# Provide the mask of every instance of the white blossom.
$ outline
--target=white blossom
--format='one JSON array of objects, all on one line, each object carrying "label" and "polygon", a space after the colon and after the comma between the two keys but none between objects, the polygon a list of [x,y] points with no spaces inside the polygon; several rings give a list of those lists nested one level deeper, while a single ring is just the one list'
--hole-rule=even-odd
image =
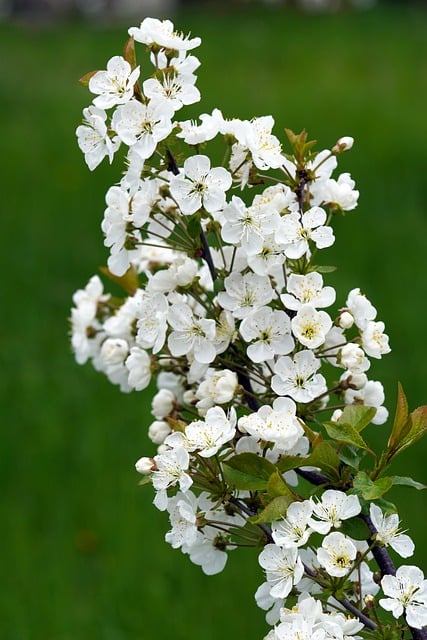
[{"label": "white blossom", "polygon": [[232,312],[235,318],[242,319],[246,317],[257,308],[261,307],[269,303],[274,298],[274,291],[271,286],[269,279],[252,273],[241,275],[234,272],[224,279],[225,292],[219,292],[218,297],[218,302],[223,308]]},{"label": "white blossom", "polygon": [[269,307],[264,306],[254,311],[241,322],[239,329],[241,335],[246,342],[252,342],[247,348],[247,355],[252,361],[257,363],[272,359],[276,355],[281,355],[289,353],[294,347],[294,342],[290,334],[290,321],[285,312],[277,310],[273,310]]},{"label": "white blossom", "polygon": [[347,574],[352,567],[357,554],[357,549],[351,540],[339,532],[334,532],[327,535],[322,541],[322,545],[317,551],[317,558],[322,567],[326,569],[327,573],[331,576],[336,577],[341,577]]},{"label": "white blossom", "polygon": [[371,502],[370,509],[370,518],[376,530],[375,539],[377,542],[390,547],[403,558],[411,557],[414,552],[414,544],[409,536],[400,532],[399,527],[399,518],[397,513],[386,516],[378,506]]},{"label": "white blossom", "polygon": [[289,396],[297,402],[302,402],[306,403],[325,393],[327,389],[325,378],[321,374],[315,373],[321,365],[320,360],[316,358],[312,351],[308,350],[303,350],[296,353],[292,358],[288,356],[278,358],[274,366],[274,374],[271,380],[272,389],[279,395],[284,396]]},{"label": "white blossom", "polygon": [[76,133],[79,147],[84,154],[86,163],[91,171],[95,169],[103,160],[107,156],[111,165],[115,152],[120,145],[120,139],[116,136],[110,139],[106,123],[107,116],[104,110],[93,106],[89,106],[83,110],[84,119],[83,124],[77,127]]},{"label": "white blossom", "polygon": [[307,304],[301,306],[298,310],[296,316],[291,320],[292,331],[294,335],[302,345],[311,349],[321,346],[325,341],[326,335],[332,326],[332,320],[326,312],[322,311],[318,311],[312,306]]},{"label": "white blossom", "polygon": [[335,290],[329,286],[323,287],[323,278],[318,272],[312,272],[306,275],[292,274],[288,277],[287,288],[287,293],[281,295],[281,300],[287,309],[298,310],[303,304],[309,304],[315,308],[323,308],[328,307],[334,303],[336,297]]},{"label": "white blossom", "polygon": [[214,212],[222,209],[225,204],[225,193],[230,187],[232,183],[231,175],[227,170],[222,167],[217,167],[211,168],[210,160],[207,156],[201,155],[195,155],[187,159],[184,163],[183,171],[178,175],[172,177],[170,181],[170,190],[173,197],[177,202],[182,212],[186,214],[191,214],[199,210],[202,206],[209,212]]},{"label": "white blossom", "polygon": [[117,105],[127,103],[133,96],[135,83],[138,79],[140,71],[139,66],[132,70],[131,65],[121,56],[115,56],[108,61],[106,70],[98,71],[89,78],[89,90],[98,96],[93,101],[96,107],[103,109],[107,109]]},{"label": "white blossom", "polygon": [[198,37],[191,39],[176,31],[173,24],[170,20],[161,20],[154,18],[147,17],[141,23],[139,27],[132,27],[128,29],[129,34],[138,42],[149,45],[156,45],[168,49],[182,51],[188,51],[200,45],[201,41]]},{"label": "white blossom", "polygon": [[178,303],[171,306],[168,316],[168,321],[173,329],[168,338],[168,345],[172,355],[177,356],[188,355],[191,351],[197,361],[203,364],[207,364],[213,361],[216,356],[216,352],[212,342],[215,335],[215,321],[210,319],[198,318],[193,315],[192,311],[188,305],[183,303]]},{"label": "white blossom", "polygon": [[420,629],[427,625],[427,580],[424,579],[424,574],[418,567],[409,565],[402,565],[397,570],[395,576],[391,575],[385,575],[381,581],[381,586],[385,595],[390,597],[380,599],[379,603],[382,608],[392,613],[395,618],[399,618],[401,615],[405,614],[408,625],[416,629]]},{"label": "white blossom", "polygon": [[281,225],[276,232],[276,241],[285,244],[284,251],[287,257],[293,259],[297,259],[306,254],[310,248],[309,241],[313,241],[318,249],[326,248],[332,245],[335,239],[333,233],[332,228],[328,226],[323,226],[327,218],[325,210],[319,207],[313,207],[301,215],[298,213],[290,213],[282,218]]},{"label": "white blossom", "polygon": [[295,584],[298,584],[302,577],[304,572],[304,568],[296,547],[286,549],[273,544],[267,544],[259,556],[259,563],[266,573],[267,582],[271,585],[270,592],[271,596],[276,597],[285,598],[290,592]]},{"label": "white blossom", "polygon": [[327,489],[323,494],[320,500],[314,501],[313,506],[313,513],[318,519],[324,523],[323,533],[327,533],[333,527],[337,528],[341,526],[342,521],[353,517],[359,514],[361,510],[361,506],[357,495],[348,495],[344,492],[331,489]]}]

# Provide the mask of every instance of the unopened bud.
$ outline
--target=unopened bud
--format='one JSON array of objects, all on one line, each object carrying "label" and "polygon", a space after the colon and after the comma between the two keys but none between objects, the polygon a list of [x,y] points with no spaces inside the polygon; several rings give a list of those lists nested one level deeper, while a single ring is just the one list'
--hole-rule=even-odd
[{"label": "unopened bud", "polygon": [[155,462],[152,458],[146,457],[141,457],[135,464],[135,468],[137,472],[143,475],[148,475],[157,468]]},{"label": "unopened bud", "polygon": [[355,374],[352,373],[347,379],[348,384],[350,388],[358,390],[362,389],[366,384],[368,380],[367,376],[363,373]]},{"label": "unopened bud", "polygon": [[332,152],[336,154],[342,153],[351,149],[354,143],[354,138],[353,138],[349,136],[345,136],[340,138],[332,149]]},{"label": "unopened bud", "polygon": [[371,594],[367,594],[366,596],[365,594],[364,600],[365,604],[368,609],[374,609],[376,605],[375,601],[375,597]]},{"label": "unopened bud", "polygon": [[351,313],[347,311],[343,311],[340,315],[338,321],[339,326],[344,330],[349,329],[353,326],[354,322],[354,318],[352,314]]},{"label": "unopened bud", "polygon": [[333,413],[331,417],[331,421],[333,422],[337,422],[341,417],[343,412],[341,409],[336,409]]}]

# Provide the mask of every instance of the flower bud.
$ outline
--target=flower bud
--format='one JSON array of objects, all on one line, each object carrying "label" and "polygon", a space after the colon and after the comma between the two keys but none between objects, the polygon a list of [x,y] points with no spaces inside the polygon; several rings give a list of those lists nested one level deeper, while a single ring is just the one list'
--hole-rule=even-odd
[{"label": "flower bud", "polygon": [[163,388],[153,397],[151,406],[154,417],[159,420],[167,416],[172,412],[176,398],[174,393],[171,390]]},{"label": "flower bud", "polygon": [[153,443],[159,445],[163,443],[165,439],[172,431],[170,427],[167,422],[159,420],[155,420],[150,426],[148,432],[149,437]]},{"label": "flower bud", "polygon": [[123,339],[117,338],[107,338],[103,343],[100,352],[100,357],[105,364],[110,365],[119,364],[124,362],[129,353],[129,347],[127,341]]},{"label": "flower bud", "polygon": [[187,404],[193,404],[196,398],[194,391],[191,389],[187,390],[183,393],[183,401]]},{"label": "flower bud", "polygon": [[353,138],[349,136],[345,136],[340,138],[332,149],[332,153],[338,154],[351,149],[354,143],[354,138]]},{"label": "flower bud", "polygon": [[136,471],[143,475],[148,475],[157,468],[153,459],[148,457],[141,457],[135,464]]},{"label": "flower bud", "polygon": [[343,411],[340,409],[336,409],[333,413],[331,417],[331,421],[333,422],[337,422],[340,418],[342,415]]},{"label": "flower bud", "polygon": [[354,322],[354,318],[352,314],[351,313],[347,311],[343,311],[340,315],[338,319],[338,323],[341,328],[345,330],[349,329],[353,326]]},{"label": "flower bud", "polygon": [[368,379],[365,373],[352,373],[347,379],[349,386],[354,389],[362,389],[366,384]]}]

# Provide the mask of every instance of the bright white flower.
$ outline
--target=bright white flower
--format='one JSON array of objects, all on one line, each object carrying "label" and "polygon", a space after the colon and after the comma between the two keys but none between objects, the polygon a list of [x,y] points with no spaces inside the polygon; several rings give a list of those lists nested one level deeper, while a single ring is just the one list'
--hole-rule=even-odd
[{"label": "bright white flower", "polygon": [[192,352],[196,361],[202,364],[207,364],[213,361],[216,356],[216,351],[213,345],[213,340],[215,336],[215,321],[210,319],[198,318],[193,315],[192,311],[188,305],[183,303],[178,303],[171,306],[168,316],[168,322],[174,330],[168,337],[168,346],[173,356],[178,356],[187,355]]},{"label": "bright white flower", "polygon": [[108,134],[106,122],[107,115],[105,111],[94,106],[89,106],[83,110],[84,120],[83,124],[77,127],[76,133],[79,147],[84,154],[86,163],[91,171],[95,169],[102,161],[107,155],[111,164],[114,154],[120,145],[120,139],[116,136],[111,139]]},{"label": "bright white flower", "polygon": [[108,300],[111,295],[103,293],[103,285],[99,277],[95,275],[89,281],[85,288],[75,292],[73,296],[73,302],[75,306],[71,311],[72,345],[76,360],[78,364],[83,364],[97,353],[99,349],[99,344],[105,335],[102,329],[102,325],[97,318],[98,306]]},{"label": "bright white flower", "polygon": [[134,147],[134,151],[143,159],[149,159],[155,150],[158,142],[165,139],[172,130],[172,123],[171,119],[174,113],[172,106],[165,101],[156,101],[152,100],[147,104],[143,104],[136,100],[132,99],[128,103],[119,106],[112,116],[112,128],[123,142],[129,146]]},{"label": "bright white flower", "polygon": [[213,456],[218,452],[222,445],[231,440],[234,436],[236,432],[236,417],[233,410],[228,418],[222,408],[217,406],[209,409],[206,414],[204,421],[196,421],[189,424],[185,430],[185,438],[187,441],[187,447],[189,451],[197,451],[200,456],[208,458]]},{"label": "bright white flower", "polygon": [[[222,121],[222,114],[218,109],[214,109],[211,115],[209,114],[204,114],[200,115],[201,125],[192,120],[182,121],[177,123],[181,130],[176,134],[178,138],[182,138],[188,145],[196,145],[213,139],[218,133],[220,125]],[[220,121],[218,118],[220,115]]]},{"label": "bright white flower", "polygon": [[189,74],[184,75],[180,74],[176,75],[167,73],[163,75],[162,82],[155,78],[149,78],[143,82],[143,91],[145,95],[151,99],[164,100],[170,104],[175,112],[180,109],[185,105],[189,105],[200,101],[200,92],[194,85],[196,80],[196,76]]},{"label": "bright white flower", "polygon": [[276,640],[323,640],[327,637],[324,629],[320,628],[314,629],[314,621],[295,614],[290,620],[287,616],[275,629],[274,638]]},{"label": "bright white flower", "polygon": [[389,338],[384,332],[385,327],[384,322],[378,322],[368,321],[365,326],[362,332],[362,344],[365,351],[370,357],[379,358],[383,355],[389,353],[391,350],[388,342]]},{"label": "bright white flower", "polygon": [[256,412],[241,417],[238,424],[239,429],[250,434],[259,439],[277,444],[282,451],[288,451],[294,447],[302,436],[304,432],[302,427],[296,416],[296,405],[291,399],[287,398],[277,398],[274,402],[272,407],[265,405]]},{"label": "bright white flower", "polygon": [[105,236],[104,245],[110,248],[110,255],[108,261],[108,266],[110,270],[114,275],[121,276],[127,271],[130,265],[133,249],[128,247],[130,242],[131,248],[135,244],[131,239],[136,240],[136,236],[131,236],[128,232],[128,226],[132,220],[132,216],[130,212],[130,197],[127,191],[117,186],[112,186],[108,191],[105,198],[107,206],[104,213],[104,218],[101,225],[102,230]]},{"label": "bright white flower", "polygon": [[149,45],[156,45],[168,49],[182,51],[190,50],[200,45],[201,39],[198,37],[190,39],[182,34],[174,30],[174,24],[169,20],[162,20],[147,17],[141,22],[140,27],[133,27],[129,28],[128,33],[138,42]]},{"label": "bright white flower", "polygon": [[327,218],[325,210],[316,206],[303,213],[301,217],[299,213],[291,213],[282,217],[280,228],[276,232],[276,241],[286,245],[284,251],[287,257],[293,259],[298,259],[307,253],[310,248],[309,241],[313,241],[317,248],[321,249],[332,246],[335,240],[333,233],[332,228],[328,226],[323,226]]},{"label": "bright white flower", "polygon": [[331,576],[336,577],[341,577],[346,575],[352,567],[354,561],[357,555],[357,551],[356,547],[351,540],[339,532],[334,532],[327,535],[322,542],[322,546],[317,551],[317,558],[322,567],[326,569],[327,573]]},{"label": "bright white flower", "polygon": [[132,388],[138,391],[144,389],[149,385],[151,378],[151,359],[147,352],[134,345],[130,350],[130,354],[125,362],[126,367],[129,373],[128,382],[131,387]]},{"label": "bright white flower", "polygon": [[274,544],[267,544],[259,556],[259,563],[266,573],[266,580],[271,584],[270,593],[272,597],[279,598],[285,598],[290,592],[295,584],[299,582],[303,576],[304,572],[304,568],[296,547],[287,549],[278,546]]},{"label": "bright white flower", "polygon": [[107,109],[116,105],[123,104],[129,101],[133,96],[134,90],[134,86],[139,77],[140,71],[139,66],[132,70],[131,65],[121,56],[115,56],[107,62],[107,70],[98,71],[89,79],[89,90],[98,96],[93,101],[96,107],[103,109]]},{"label": "bright white flower", "polygon": [[252,342],[247,349],[247,355],[252,361],[257,363],[272,359],[276,355],[281,355],[289,353],[294,347],[294,342],[290,334],[290,322],[289,318],[285,312],[277,310],[273,310],[269,307],[264,306],[256,310],[242,321],[239,328],[240,334],[246,342]]},{"label": "bright white flower", "polygon": [[232,181],[231,175],[227,170],[222,167],[215,167],[211,169],[210,159],[206,156],[202,155],[195,155],[187,159],[184,163],[183,173],[172,177],[170,181],[170,190],[173,197],[178,203],[183,214],[190,214],[195,212],[203,206],[210,213],[220,210],[225,206],[225,192],[231,187]]},{"label": "bright white flower", "polygon": [[164,295],[160,294],[155,294],[154,296],[144,299],[141,303],[138,312],[136,343],[144,349],[151,348],[154,354],[158,353],[165,343],[167,327],[167,317],[169,305]]},{"label": "bright white flower", "polygon": [[345,492],[328,489],[323,494],[320,500],[313,503],[313,513],[324,523],[322,533],[328,533],[332,527],[336,528],[340,527],[342,521],[356,516],[361,512],[361,506],[357,495],[347,495]]},{"label": "bright white flower", "polygon": [[356,343],[349,343],[340,349],[338,360],[340,365],[354,373],[362,373],[366,371],[370,368],[370,362],[365,353]]},{"label": "bright white flower", "polygon": [[251,255],[259,253],[262,247],[263,241],[263,235],[261,221],[258,211],[250,207],[246,207],[245,203],[237,196],[233,196],[231,202],[226,206],[222,212],[225,220],[221,230],[221,235],[224,241],[236,245],[240,243],[246,254]]},{"label": "bright white flower", "polygon": [[357,327],[363,331],[368,322],[375,319],[377,312],[375,308],[365,295],[361,293],[359,287],[350,291],[346,303],[346,308],[353,316]]},{"label": "bright white flower", "polygon": [[193,482],[187,472],[190,460],[188,451],[182,447],[178,447],[166,451],[154,457],[156,465],[156,469],[153,473],[152,478],[153,485],[157,492],[154,503],[159,510],[164,511],[167,507],[168,500],[166,490],[168,488],[179,484],[180,489],[184,494],[189,489]]},{"label": "bright white flower", "polygon": [[317,528],[317,522],[312,519],[313,507],[311,500],[304,500],[306,501],[293,503],[287,508],[286,517],[281,520],[272,523],[272,536],[275,543],[284,548],[299,547],[305,544],[313,530]]},{"label": "bright white flower", "polygon": [[306,275],[292,274],[288,277],[287,288],[287,293],[281,295],[281,300],[287,309],[298,310],[303,304],[309,304],[315,308],[323,308],[328,307],[335,302],[336,294],[334,289],[329,286],[323,287],[323,278],[318,272],[312,272]]},{"label": "bright white flower", "polygon": [[219,303],[223,308],[232,312],[235,318],[242,319],[246,317],[256,309],[271,302],[275,294],[272,288],[268,277],[264,277],[251,273],[243,275],[239,274],[233,272],[224,279],[225,292],[220,292],[217,297]]},{"label": "bright white flower", "polygon": [[359,191],[354,189],[355,183],[349,173],[344,173],[339,176],[338,180],[330,179],[325,182],[319,190],[319,194],[322,202],[330,204],[336,204],[344,211],[354,210],[357,206],[359,195]]},{"label": "bright white flower", "polygon": [[281,268],[285,261],[286,257],[283,252],[283,245],[278,244],[275,240],[273,233],[263,236],[262,246],[259,252],[255,254],[247,254],[247,261],[249,266],[253,272],[260,276],[274,275],[273,274],[277,268]]},{"label": "bright white flower", "polygon": [[274,374],[271,380],[272,389],[279,395],[284,396],[289,396],[297,402],[308,403],[318,396],[326,392],[327,388],[325,378],[320,374],[315,374],[321,365],[321,363],[311,350],[304,350],[296,353],[293,358],[289,357],[280,357],[274,365]]},{"label": "bright white flower", "polygon": [[217,370],[209,368],[204,379],[198,387],[195,395],[198,400],[196,405],[200,415],[205,415],[206,411],[215,405],[228,404],[234,397],[238,384],[238,379],[236,373],[227,369]]},{"label": "bright white flower", "polygon": [[391,612],[396,619],[405,613],[407,624],[413,628],[420,629],[427,625],[427,580],[425,580],[423,572],[417,566],[403,565],[397,569],[395,576],[391,575],[385,575],[381,581],[381,586],[384,593],[389,598],[383,598],[379,600],[380,607]]},{"label": "bright white flower", "polygon": [[191,545],[187,544],[183,544],[182,551],[188,554],[193,563],[201,567],[204,575],[215,575],[221,572],[224,568],[227,562],[228,556],[225,550],[226,546],[226,539],[216,530],[211,527],[205,527],[203,533],[198,530],[196,540]]},{"label": "bright white flower", "polygon": [[283,158],[281,145],[278,139],[271,133],[274,125],[274,120],[272,116],[265,116],[254,118],[250,121],[244,121],[237,123],[234,129],[235,136],[240,144],[251,152],[253,162],[257,168],[263,170],[271,168],[279,168],[283,163]]},{"label": "bright white flower", "polygon": [[[273,625],[277,623],[280,619],[280,612],[283,605],[283,598],[275,598],[271,596],[270,591],[271,587],[269,582],[263,582],[258,588],[255,594],[255,599],[258,607],[268,612],[265,617],[268,624]],[[276,640],[274,636],[272,640]],[[268,636],[264,639],[267,640]]]},{"label": "bright white flower", "polygon": [[165,535],[165,541],[171,544],[172,548],[176,549],[184,545],[191,545],[195,543],[197,538],[197,519],[198,499],[190,489],[185,493],[178,492],[174,497],[168,499],[167,508],[172,529]]},{"label": "bright white flower", "polygon": [[301,344],[310,349],[317,348],[325,342],[326,335],[332,326],[332,320],[326,312],[322,311],[317,311],[312,305],[302,305],[295,316],[291,321],[292,331],[294,335]]},{"label": "bright white flower", "polygon": [[375,535],[375,540],[380,543],[386,546],[391,546],[401,557],[406,558],[412,556],[414,552],[414,543],[408,535],[400,533],[399,528],[399,515],[395,513],[385,517],[380,507],[371,502],[370,509],[370,517],[374,526],[377,531]]}]

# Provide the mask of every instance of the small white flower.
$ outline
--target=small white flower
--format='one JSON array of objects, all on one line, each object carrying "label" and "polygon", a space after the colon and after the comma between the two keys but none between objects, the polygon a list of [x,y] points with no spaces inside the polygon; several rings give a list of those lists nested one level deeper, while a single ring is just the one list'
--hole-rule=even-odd
[{"label": "small white flower", "polygon": [[170,389],[164,388],[160,388],[158,392],[153,396],[151,406],[151,411],[155,418],[159,420],[171,414],[176,402],[176,397],[174,393]]},{"label": "small white flower", "polygon": [[128,62],[121,56],[115,56],[107,62],[107,70],[98,71],[90,78],[88,87],[91,92],[98,95],[93,101],[96,106],[102,109],[107,109],[116,105],[128,102],[133,96],[134,86],[139,76],[140,70],[139,66],[133,70]]},{"label": "small white flower", "polygon": [[328,307],[335,302],[336,294],[334,289],[329,286],[323,287],[323,279],[321,275],[315,271],[306,275],[292,274],[289,276],[287,284],[287,293],[281,295],[281,299],[284,305],[287,309],[298,310],[303,304],[309,304],[316,309]]},{"label": "small white flower", "polygon": [[340,351],[338,360],[341,366],[349,370],[353,373],[363,373],[370,368],[370,362],[366,356],[365,353],[361,347],[354,343],[347,343]]},{"label": "small white flower", "polygon": [[159,445],[163,444],[166,438],[171,432],[171,428],[168,423],[162,420],[157,420],[152,422],[148,430],[148,435],[151,441],[155,444]]},{"label": "small white flower", "polygon": [[207,364],[213,361],[216,356],[216,351],[213,345],[213,340],[215,336],[215,321],[208,319],[195,317],[187,304],[183,303],[177,303],[171,306],[168,316],[168,321],[173,329],[172,333],[168,336],[168,346],[173,356],[178,356],[187,355],[192,352],[196,361],[202,364]]},{"label": "small white flower", "polygon": [[264,277],[251,273],[243,275],[232,272],[232,273],[224,279],[225,292],[219,292],[218,297],[218,302],[223,308],[232,312],[235,318],[242,319],[246,317],[256,309],[271,302],[275,295],[268,277]]},{"label": "small white flower", "polygon": [[190,39],[188,37],[184,37],[182,33],[175,31],[173,23],[169,20],[161,20],[154,18],[147,17],[141,22],[140,27],[132,27],[128,29],[129,34],[138,42],[149,45],[156,45],[163,48],[181,51],[185,51],[190,50],[200,45],[201,39],[198,37]]},{"label": "small white flower", "polygon": [[384,332],[385,327],[384,322],[378,322],[368,321],[365,326],[362,332],[362,344],[365,351],[370,357],[379,358],[383,355],[389,353],[391,350],[388,343],[389,338]]},{"label": "small white flower", "polygon": [[323,533],[327,533],[333,527],[337,528],[341,526],[341,521],[347,519],[351,518],[359,514],[361,510],[361,506],[357,495],[348,495],[341,491],[330,489],[323,493],[321,500],[313,502],[313,512],[322,522],[322,528],[317,529]]},{"label": "small white flower", "polygon": [[252,342],[247,349],[247,355],[252,361],[257,363],[272,359],[276,355],[281,355],[289,353],[294,347],[294,342],[290,334],[290,319],[284,311],[274,310],[265,306],[255,311],[241,322],[239,329],[241,335],[246,342]]},{"label": "small white flower", "polygon": [[375,308],[365,295],[361,293],[359,287],[350,291],[346,303],[346,310],[352,313],[356,326],[363,331],[368,322],[375,319],[377,312]]},{"label": "small white flower", "polygon": [[197,538],[197,519],[198,499],[189,489],[186,493],[179,492],[173,497],[168,499],[167,508],[172,529],[165,535],[165,539],[175,550],[183,545],[190,545],[194,544]]},{"label": "small white flower", "polygon": [[143,82],[143,91],[145,95],[151,99],[164,100],[170,103],[175,112],[185,105],[189,105],[200,101],[200,92],[194,85],[197,77],[191,74],[180,74],[176,75],[167,73],[162,76],[162,82],[155,78],[149,78]]},{"label": "small white flower", "polygon": [[276,241],[285,244],[284,252],[289,259],[298,259],[307,253],[310,248],[309,241],[313,241],[318,249],[320,249],[332,246],[335,240],[332,229],[328,226],[324,226],[327,216],[325,210],[316,206],[303,213],[301,217],[299,213],[290,213],[282,218],[281,225],[276,233]]},{"label": "small white flower", "polygon": [[295,316],[291,321],[292,331],[294,335],[301,344],[310,349],[317,348],[325,342],[326,335],[332,326],[332,320],[326,312],[322,311],[317,311],[312,305],[302,305]]},{"label": "small white flower", "polygon": [[384,593],[389,598],[383,598],[379,600],[380,607],[391,612],[396,619],[405,613],[407,624],[413,628],[420,629],[427,625],[427,580],[425,580],[423,572],[417,566],[403,565],[397,569],[395,576],[389,575],[385,575],[381,581],[381,586]]},{"label": "small white flower", "polygon": [[191,423],[186,427],[185,432],[186,446],[189,451],[197,451],[200,456],[208,458],[213,456],[218,452],[222,445],[231,440],[234,436],[236,432],[235,424],[236,420],[234,409],[228,418],[222,408],[216,406],[209,409],[206,414],[204,421],[195,421]]},{"label": "small white flower", "polygon": [[169,135],[172,130],[172,123],[171,119],[174,114],[173,108],[165,101],[156,101],[152,100],[147,104],[143,104],[136,100],[132,99],[124,105],[120,105],[114,113],[111,124],[112,128],[123,142],[129,146],[134,147],[134,151],[143,159],[149,159],[154,152],[158,142],[165,139]]},{"label": "small white flower", "polygon": [[271,584],[270,593],[271,596],[277,598],[285,598],[290,592],[295,584],[299,582],[303,576],[304,572],[304,568],[296,547],[286,549],[273,544],[267,544],[259,556],[259,564],[265,569],[267,581]]},{"label": "small white flower", "polygon": [[182,447],[178,447],[166,451],[154,457],[156,468],[152,476],[153,485],[157,492],[154,503],[159,510],[166,510],[168,501],[166,489],[179,483],[180,490],[184,493],[189,489],[193,482],[187,472],[190,460],[188,452]]},{"label": "small white flower", "polygon": [[236,392],[238,381],[236,373],[228,369],[220,370],[209,368],[204,379],[200,384],[195,394],[198,401],[196,405],[200,415],[205,415],[207,410],[215,405],[227,404],[232,400]]},{"label": "small white flower", "polygon": [[392,514],[386,517],[380,508],[372,502],[370,508],[370,517],[374,526],[377,531],[375,535],[375,540],[380,543],[386,546],[391,546],[401,557],[406,558],[412,556],[414,552],[414,543],[408,535],[399,532],[399,518],[397,514]]},{"label": "small white flower", "polygon": [[250,121],[242,121],[236,124],[234,128],[234,134],[240,144],[249,150],[252,156],[252,160],[256,167],[262,170],[273,168],[278,168],[283,164],[284,158],[282,154],[282,149],[279,140],[271,133],[274,125],[274,120],[272,116],[261,116],[263,117],[254,118]]},{"label": "small white flower", "polygon": [[335,577],[341,577],[346,575],[352,567],[357,554],[357,550],[354,544],[340,532],[334,532],[327,535],[322,542],[322,547],[317,550],[317,558],[322,567],[325,568],[329,575]]},{"label": "small white flower", "polygon": [[187,159],[184,163],[183,173],[172,177],[170,181],[170,190],[173,197],[178,203],[183,214],[190,214],[195,212],[203,206],[210,213],[223,209],[226,200],[225,193],[231,186],[232,182],[231,174],[227,170],[222,167],[215,167],[211,169],[210,159],[206,156],[202,155],[195,155]]},{"label": "small white flower", "polygon": [[274,443],[283,451],[289,451],[295,446],[304,434],[303,428],[296,416],[296,405],[289,397],[275,399],[272,407],[265,405],[256,412],[241,417],[239,421],[239,429],[250,434],[259,439]]},{"label": "small white flower", "polygon": [[287,356],[279,358],[274,366],[275,375],[272,376],[271,383],[272,389],[278,394],[282,396],[289,396],[297,402],[308,403],[316,397],[326,392],[327,388],[325,378],[320,374],[315,374],[321,365],[320,360],[316,358],[313,352],[309,350],[303,350],[296,353],[293,358]]},{"label": "small white flower", "polygon": [[86,163],[91,171],[95,169],[102,161],[107,155],[111,164],[114,154],[120,145],[120,139],[116,136],[112,139],[109,137],[106,123],[107,116],[105,111],[94,106],[83,109],[84,120],[83,124],[77,127],[76,133],[79,147],[84,154]]},{"label": "small white flower", "polygon": [[316,522],[312,518],[313,506],[310,500],[304,500],[306,501],[293,503],[287,508],[286,517],[281,520],[272,523],[272,536],[275,543],[284,548],[299,547],[305,544],[313,530],[312,525],[316,526]]},{"label": "small white flower", "polygon": [[130,354],[125,362],[126,367],[129,373],[128,382],[130,387],[138,391],[144,389],[149,385],[151,378],[151,360],[149,354],[145,351],[136,346],[135,346],[130,349]]}]

